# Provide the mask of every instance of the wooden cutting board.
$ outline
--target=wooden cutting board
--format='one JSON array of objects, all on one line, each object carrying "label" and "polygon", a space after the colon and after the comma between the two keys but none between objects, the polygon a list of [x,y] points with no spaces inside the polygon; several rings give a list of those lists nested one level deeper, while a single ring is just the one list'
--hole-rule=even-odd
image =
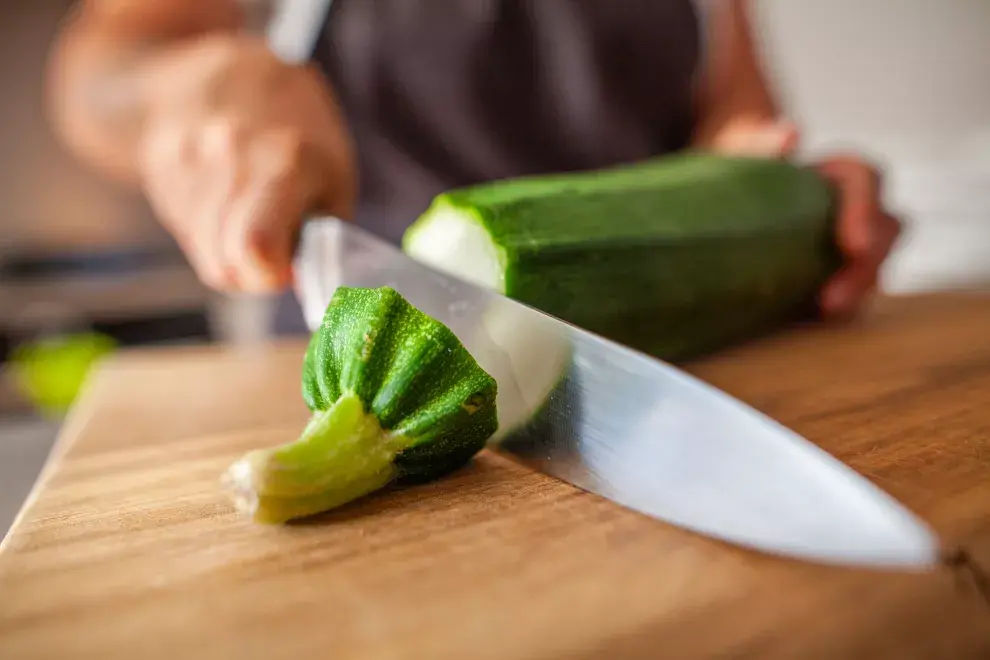
[{"label": "wooden cutting board", "polygon": [[749,657],[774,658],[990,658],[990,603],[983,568],[990,567],[990,296],[973,294],[886,300],[851,326],[801,328],[690,366],[692,371],[780,420],[855,467],[929,521],[961,555],[930,574],[901,574],[824,567],[758,555],[665,525],[485,453],[468,468],[434,484],[376,496],[307,524],[275,528],[253,526],[236,516],[216,485],[220,471],[245,449],[294,437],[307,417],[299,392],[300,343],[246,352],[205,348],[131,352],[102,367],[71,416],[36,490],[0,552],[0,658],[456,658],[529,659]]}]

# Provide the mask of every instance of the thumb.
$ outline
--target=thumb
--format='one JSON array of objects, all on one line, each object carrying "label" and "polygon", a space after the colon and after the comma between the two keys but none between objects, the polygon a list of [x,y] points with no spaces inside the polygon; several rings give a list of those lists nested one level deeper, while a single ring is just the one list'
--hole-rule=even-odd
[{"label": "thumb", "polygon": [[732,155],[774,158],[783,158],[793,155],[799,144],[799,131],[792,122],[780,120],[737,120],[724,128],[716,138],[713,145],[714,151],[727,155]]}]

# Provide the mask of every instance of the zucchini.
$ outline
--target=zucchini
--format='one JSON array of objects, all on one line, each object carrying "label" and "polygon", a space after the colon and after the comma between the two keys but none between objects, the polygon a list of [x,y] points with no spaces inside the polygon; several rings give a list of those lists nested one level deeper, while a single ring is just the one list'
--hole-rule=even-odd
[{"label": "zucchini", "polygon": [[807,310],[817,291],[840,264],[832,227],[833,195],[829,185],[815,172],[784,161],[688,152],[601,170],[494,181],[441,193],[405,233],[401,246],[409,256],[450,274],[494,290],[578,326],[665,360],[684,360],[756,335]]},{"label": "zucchini", "polygon": [[319,329],[311,338],[302,367],[302,396],[313,415],[299,438],[282,446],[252,451],[233,464],[221,478],[237,508],[258,522],[279,523],[325,511],[394,483],[414,483],[434,479],[463,465],[483,448],[498,426],[496,380],[483,370],[448,327],[416,309],[389,287],[374,289],[341,287],[336,290]]}]

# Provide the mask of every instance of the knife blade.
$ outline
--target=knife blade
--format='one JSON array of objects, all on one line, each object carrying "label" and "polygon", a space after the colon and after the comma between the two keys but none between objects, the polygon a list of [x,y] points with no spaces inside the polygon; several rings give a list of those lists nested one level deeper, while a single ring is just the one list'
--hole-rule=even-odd
[{"label": "knife blade", "polygon": [[295,260],[296,290],[308,328],[315,331],[337,286],[392,287],[412,304],[447,325],[498,383],[499,430],[489,443],[489,450],[615,503],[684,529],[763,553],[828,564],[911,570],[929,569],[938,563],[939,543],[933,531],[901,503],[813,443],[737,399],[667,363],[588,332],[511,299],[433,269],[360,227],[330,217],[313,219],[304,226]]}]

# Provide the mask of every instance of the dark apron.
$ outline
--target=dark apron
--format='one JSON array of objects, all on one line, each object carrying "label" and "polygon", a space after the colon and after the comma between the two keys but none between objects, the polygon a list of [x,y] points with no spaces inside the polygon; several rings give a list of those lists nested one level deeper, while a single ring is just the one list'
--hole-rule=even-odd
[{"label": "dark apron", "polygon": [[395,244],[436,194],[453,187],[505,177],[587,169],[634,161],[685,147],[692,127],[692,86],[700,48],[699,21],[692,0],[334,0],[312,58],[322,68],[340,100],[356,144],[359,170],[359,196],[354,221]]}]

